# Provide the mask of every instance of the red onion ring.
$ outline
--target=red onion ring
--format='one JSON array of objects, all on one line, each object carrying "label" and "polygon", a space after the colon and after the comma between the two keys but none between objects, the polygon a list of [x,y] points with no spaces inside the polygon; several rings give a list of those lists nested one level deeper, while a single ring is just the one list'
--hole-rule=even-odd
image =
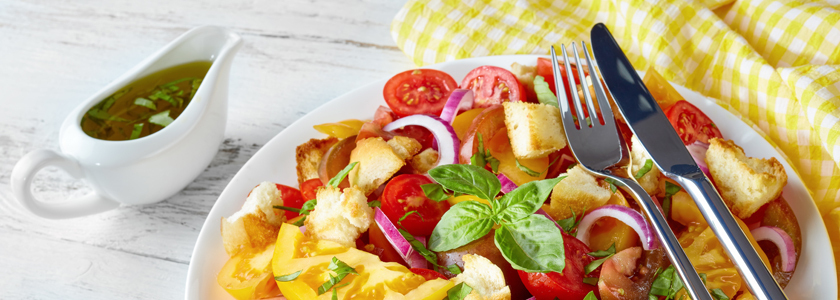
[{"label": "red onion ring", "polygon": [[498,173],[497,177],[501,184],[501,192],[506,194],[515,189],[518,187],[516,184],[505,175],[502,173]]},{"label": "red onion ring", "polygon": [[472,108],[474,103],[474,96],[472,90],[466,89],[455,89],[451,94],[444,107],[439,117],[450,124],[451,124],[459,112],[464,110],[468,110]]},{"label": "red onion ring", "polygon": [[711,177],[710,172],[705,162],[706,153],[709,147],[709,144],[699,141],[695,141],[693,144],[685,146],[698,166],[706,175],[707,177]]},{"label": "red onion ring", "polygon": [[641,213],[625,206],[617,205],[605,205],[593,210],[583,217],[577,228],[577,238],[589,246],[590,229],[599,218],[606,217],[612,217],[624,223],[632,228],[639,235],[644,250],[654,249],[658,247],[657,241],[649,225]]},{"label": "red onion ring", "polygon": [[[414,251],[411,245],[402,235],[386,215],[377,207],[374,208],[375,212],[374,220],[382,231],[386,238],[394,248],[406,262],[410,268],[428,268],[428,261],[418,252]],[[421,242],[425,243],[425,237]],[[419,240],[419,238],[414,238]]]},{"label": "red onion ring", "polygon": [[451,125],[442,119],[437,117],[426,115],[412,115],[395,120],[384,127],[383,130],[390,131],[410,125],[414,125],[423,127],[429,130],[434,136],[438,146],[439,158],[436,166],[447,164],[457,164],[458,152],[460,149],[460,141]]},{"label": "red onion ring", "polygon": [[782,271],[787,272],[791,272],[794,270],[796,262],[796,256],[795,247],[792,238],[783,230],[779,228],[771,226],[762,226],[752,230],[751,232],[756,241],[761,241],[765,240],[773,243],[778,247],[781,258],[782,266]]}]

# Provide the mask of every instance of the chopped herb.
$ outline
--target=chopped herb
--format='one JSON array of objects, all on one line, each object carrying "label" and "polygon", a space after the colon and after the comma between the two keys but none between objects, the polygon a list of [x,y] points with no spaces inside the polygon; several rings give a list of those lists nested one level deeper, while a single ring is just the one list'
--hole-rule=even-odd
[{"label": "chopped herb", "polygon": [[160,126],[165,127],[172,123],[174,120],[169,116],[170,110],[166,110],[166,111],[161,112],[151,116],[148,121],[153,124],[159,125]]},{"label": "chopped herb", "polygon": [[189,99],[191,99],[193,98],[201,83],[203,79],[202,78],[198,78],[191,81],[191,89]]},{"label": "chopped herb", "polygon": [[298,227],[303,226],[306,219],[306,218],[305,214],[303,217],[295,222],[291,224],[294,225]]},{"label": "chopped herb", "polygon": [[134,104],[148,108],[152,110],[156,110],[157,108],[153,101],[143,98],[136,98],[134,102]]},{"label": "chopped herb", "polygon": [[615,243],[614,243],[606,250],[600,250],[588,253],[588,255],[595,257],[606,257],[612,255],[616,253]]},{"label": "chopped herb", "polygon": [[591,262],[584,267],[585,274],[589,274],[590,273],[602,265],[607,259],[611,258],[614,254],[609,254],[607,256]]},{"label": "chopped herb", "polygon": [[614,179],[607,177],[603,179],[605,180],[604,181],[608,183],[612,194],[616,193],[617,189],[616,183],[617,183]]},{"label": "chopped herb", "polygon": [[328,267],[329,270],[334,272],[336,275],[329,274],[330,279],[318,288],[318,295],[322,295],[334,287],[334,285],[336,289],[342,286],[335,286],[349,274],[359,275],[355,270],[355,269],[351,267],[337,258],[338,257],[333,257]]},{"label": "chopped herb", "polygon": [[93,118],[109,121],[127,122],[128,120],[118,117],[114,116],[103,110],[95,108],[92,108],[92,109],[88,111],[87,115]]},{"label": "chopped herb", "polygon": [[729,300],[730,298],[719,288],[708,290],[711,292],[710,293],[715,300]]},{"label": "chopped herb", "polygon": [[427,261],[431,263],[437,267],[438,266],[437,262],[437,258],[436,254],[427,248],[421,242],[417,240],[409,233],[403,229],[398,229],[402,236],[407,240],[414,250],[421,254]]},{"label": "chopped herb", "polygon": [[637,179],[639,179],[643,177],[645,175],[652,169],[653,163],[651,159],[647,159],[643,167],[636,173],[634,177]]},{"label": "chopped herb", "polygon": [[338,186],[344,179],[349,173],[358,163],[359,162],[353,162],[348,165],[331,179],[329,180],[328,185],[335,187],[339,187]]},{"label": "chopped herb", "polygon": [[679,290],[683,289],[684,286],[681,280],[675,271],[674,266],[670,266],[665,269],[655,278],[650,291],[650,295],[659,296],[664,296],[666,300],[674,298]]},{"label": "chopped herb", "polygon": [[701,279],[702,280],[704,284],[706,284],[707,278],[707,274],[705,273],[700,273],[698,274]]},{"label": "chopped herb", "polygon": [[299,210],[299,213],[305,215],[309,215],[312,210],[314,210],[314,209],[317,204],[317,199],[313,199],[304,203]]},{"label": "chopped herb", "polygon": [[479,133],[477,133],[478,147],[476,152],[470,159],[472,165],[484,168],[489,162],[491,169],[494,173],[498,172],[498,168],[500,161],[492,156],[489,150],[484,148],[483,139],[482,135]]},{"label": "chopped herb", "polygon": [[284,206],[278,205],[276,205],[272,208],[279,209],[289,211],[300,214],[301,212],[301,210],[296,208]]},{"label": "chopped herb", "polygon": [[438,202],[443,201],[449,198],[449,195],[447,195],[445,189],[439,184],[433,183],[425,184],[421,185],[421,189],[422,189],[426,197],[434,201]]},{"label": "chopped herb", "polygon": [[665,217],[669,217],[670,213],[672,201],[672,196],[681,191],[681,187],[668,181],[665,182],[666,188],[665,187],[666,194],[663,200],[662,206]]},{"label": "chopped herb", "polygon": [[518,169],[519,167],[519,169],[527,174],[532,177],[539,177],[541,173],[539,172],[537,172],[521,164],[520,164],[519,160],[515,158],[515,162]]},{"label": "chopped herb", "polygon": [[414,210],[413,211],[409,211],[404,214],[398,221],[398,226],[399,224],[402,228],[401,222],[409,216],[413,214],[417,214],[423,221],[423,218],[421,214],[418,211]]},{"label": "chopped herb", "polygon": [[381,201],[377,200],[372,201],[368,202],[368,206],[373,208],[374,207],[381,207]]},{"label": "chopped herb", "polygon": [[447,291],[447,297],[443,300],[462,300],[466,298],[470,294],[473,289],[463,281]]},{"label": "chopped herb", "polygon": [[571,213],[572,211],[572,216],[568,218],[560,220],[556,222],[565,232],[574,236],[576,235],[571,233],[574,231],[582,219],[578,220],[574,211],[570,208]]},{"label": "chopped herb", "polygon": [[160,87],[167,88],[171,87],[177,84],[186,81],[193,80],[197,79],[194,77],[185,77],[187,78],[183,78],[172,81],[162,85]]},{"label": "chopped herb", "polygon": [[455,275],[461,274],[462,272],[460,268],[455,264],[453,264],[445,267],[451,273]]},{"label": "chopped herb", "polygon": [[597,285],[599,278],[597,277],[584,277],[582,281],[583,281],[583,283],[591,285]]},{"label": "chopped herb", "polygon": [[566,168],[566,172],[567,172],[571,169],[577,165],[577,163],[573,163],[571,164]]},{"label": "chopped herb", "polygon": [[135,124],[134,123],[132,132],[129,138],[129,140],[137,139],[141,134],[144,124],[142,123],[138,123],[140,124]]},{"label": "chopped herb", "polygon": [[304,270],[299,270],[299,271],[289,274],[280,276],[276,276],[275,279],[276,281],[285,282],[292,281],[296,279],[302,272]]},{"label": "chopped herb", "polygon": [[595,296],[594,291],[590,291],[583,299],[584,300],[597,300],[599,299]]}]

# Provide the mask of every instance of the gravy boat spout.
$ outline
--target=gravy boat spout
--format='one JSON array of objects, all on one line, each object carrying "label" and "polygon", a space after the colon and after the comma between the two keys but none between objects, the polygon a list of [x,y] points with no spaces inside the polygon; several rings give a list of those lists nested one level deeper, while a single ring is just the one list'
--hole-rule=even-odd
[{"label": "gravy boat spout", "polygon": [[[233,58],[242,45],[241,37],[226,29],[214,26],[204,26],[191,29],[146,59],[75,108],[63,122],[59,135],[60,152],[44,149],[32,151],[19,160],[12,173],[11,184],[16,197],[22,205],[36,215],[47,218],[70,218],[93,214],[112,209],[122,204],[146,204],[161,201],[175,194],[196,178],[208,165],[215,155],[224,137],[227,115],[228,84]],[[171,67],[196,61],[208,61],[213,62],[191,101],[174,121],[162,129],[147,136],[132,140],[116,141],[98,139],[87,135],[80,125],[83,116],[95,105],[138,79]],[[58,202],[45,202],[33,197],[30,186],[35,173],[47,166],[55,166],[84,181],[92,188],[93,192],[87,195]]]}]

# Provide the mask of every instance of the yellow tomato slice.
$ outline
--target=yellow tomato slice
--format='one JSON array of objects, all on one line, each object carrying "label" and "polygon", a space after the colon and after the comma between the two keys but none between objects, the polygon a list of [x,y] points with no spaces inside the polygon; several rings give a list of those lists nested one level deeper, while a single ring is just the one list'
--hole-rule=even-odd
[{"label": "yellow tomato slice", "polygon": [[500,161],[498,172],[504,174],[512,181],[519,186],[532,181],[545,179],[547,169],[550,162],[548,157],[529,159],[519,159],[519,163],[523,166],[535,172],[540,172],[539,176],[532,176],[522,170],[517,166],[517,162],[512,150],[506,130],[499,130],[490,140],[486,141],[485,147],[489,149],[492,156]]},{"label": "yellow tomato slice", "polygon": [[[605,250],[615,243],[616,252],[638,245],[640,239],[637,233],[629,226],[624,223],[613,218],[602,218],[596,222],[590,230],[590,234],[589,245],[592,250]],[[629,207],[629,203],[623,195],[622,192],[617,190],[611,197],[606,204],[614,204]]]},{"label": "yellow tomato slice", "polygon": [[477,108],[466,111],[455,117],[453,121],[452,126],[460,140],[464,140],[464,136],[476,117],[485,109],[483,108]]},{"label": "yellow tomato slice", "polygon": [[643,82],[662,109],[664,111],[671,107],[678,101],[684,99],[662,75],[658,73],[655,69],[651,67],[646,72]]},{"label": "yellow tomato slice", "polygon": [[276,285],[273,280],[271,267],[272,255],[275,251],[275,245],[272,244],[259,251],[248,250],[239,252],[238,254],[230,258],[220,271],[217,277],[217,283],[235,298],[240,300],[251,299],[258,299],[278,295],[279,293]]},{"label": "yellow tomato slice", "polygon": [[450,205],[454,205],[461,202],[468,201],[477,201],[485,204],[490,205],[489,201],[485,200],[473,195],[460,195],[462,196],[452,197],[448,198],[447,201]]},{"label": "yellow tomato slice", "polygon": [[359,120],[353,119],[345,120],[333,123],[326,123],[312,126],[313,128],[320,132],[336,138],[343,139],[358,134],[364,122]]}]

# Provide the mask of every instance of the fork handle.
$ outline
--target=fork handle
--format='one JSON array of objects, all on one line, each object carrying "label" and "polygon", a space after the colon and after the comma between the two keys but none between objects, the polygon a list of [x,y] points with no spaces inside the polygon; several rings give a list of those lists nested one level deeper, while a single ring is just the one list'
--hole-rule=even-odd
[{"label": "fork handle", "polygon": [[664,247],[665,251],[684,283],[686,289],[692,299],[701,300],[714,300],[709,292],[705,287],[704,283],[688,258],[684,250],[669,226],[662,212],[653,200],[641,186],[633,180],[617,176],[608,176],[622,184],[624,190],[634,195],[635,198],[648,217],[659,239],[660,245]]},{"label": "fork handle", "polygon": [[730,259],[734,263],[749,289],[756,298],[762,300],[788,299],[763,262],[754,247],[741,247],[737,245],[751,245],[751,243],[721,198],[717,191],[706,176],[701,172],[693,174],[680,176],[675,174],[665,174],[678,182],[694,200],[705,219],[725,249]]}]

